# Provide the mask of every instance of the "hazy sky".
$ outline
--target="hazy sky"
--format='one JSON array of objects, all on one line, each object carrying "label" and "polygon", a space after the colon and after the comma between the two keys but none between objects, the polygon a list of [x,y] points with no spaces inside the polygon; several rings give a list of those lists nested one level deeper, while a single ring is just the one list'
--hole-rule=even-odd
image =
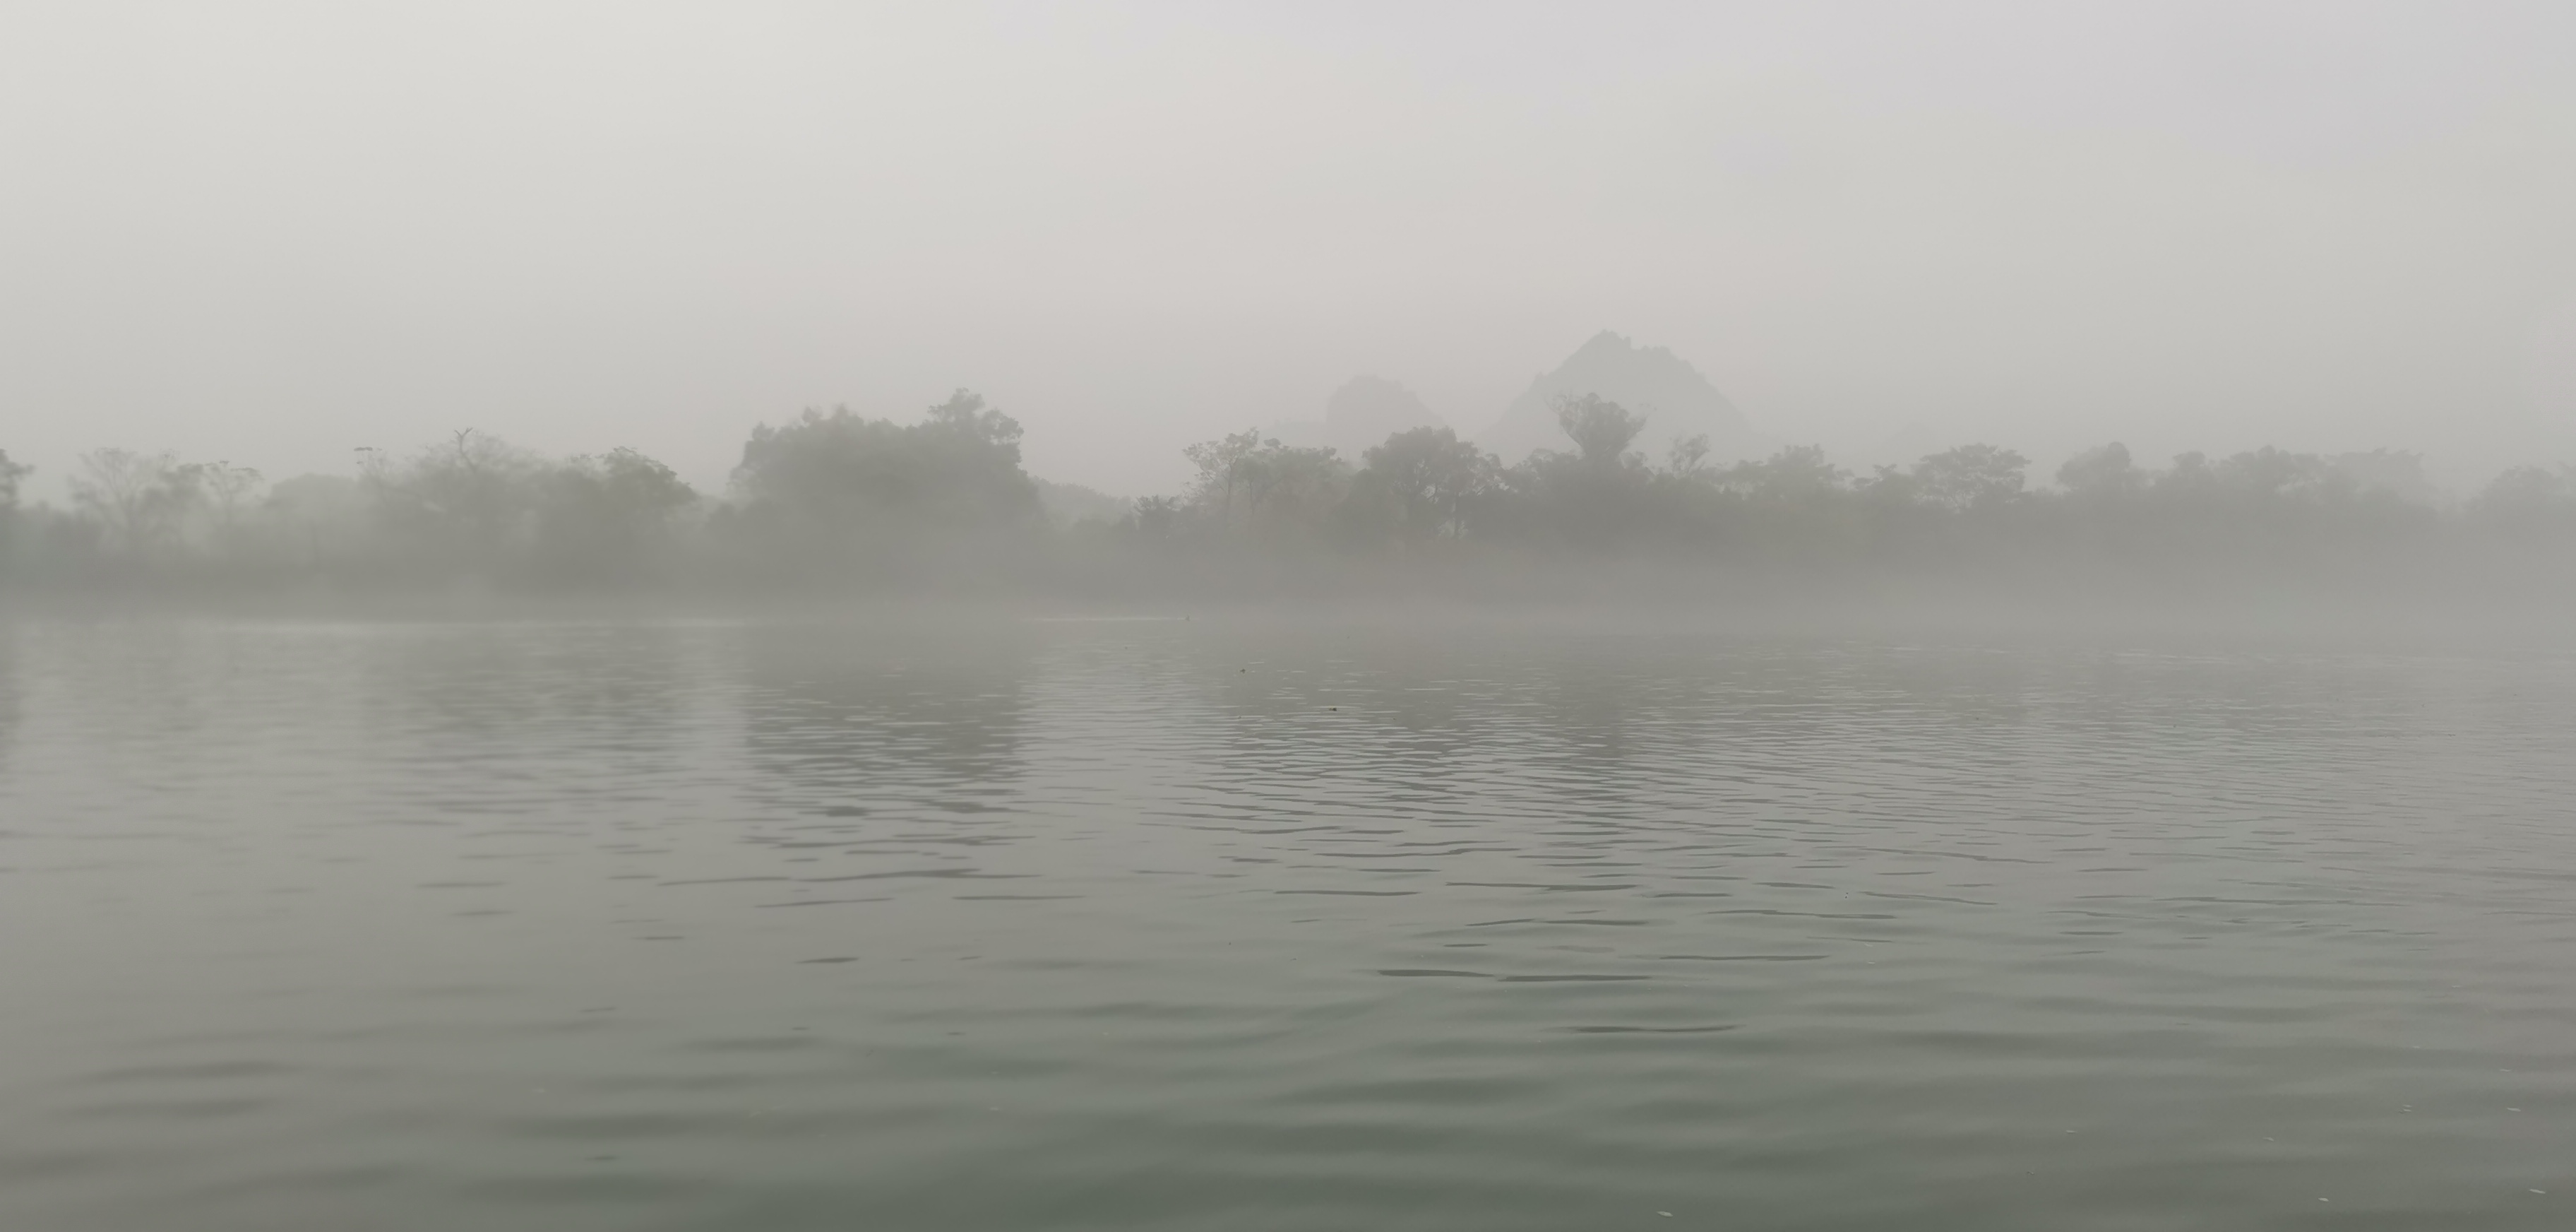
[{"label": "hazy sky", "polygon": [[81,449],[118,443],[257,465],[273,476],[348,468],[352,446],[409,447],[471,425],[553,453],[632,445],[719,484],[752,424],[828,403],[907,417],[962,384],[1021,418],[1033,471],[1133,494],[1177,485],[1180,445],[1233,426],[1315,416],[1333,387],[1362,371],[1403,380],[1462,429],[1482,429],[1529,379],[1604,327],[1691,358],[1770,436],[1862,447],[1918,422],[1946,441],[1989,437],[2044,459],[2113,436],[2154,457],[2182,448],[2413,446],[2455,474],[2534,454],[2576,459],[2576,4],[1680,4],[871,5],[432,3],[7,3],[0,21],[0,447],[58,477]]}]

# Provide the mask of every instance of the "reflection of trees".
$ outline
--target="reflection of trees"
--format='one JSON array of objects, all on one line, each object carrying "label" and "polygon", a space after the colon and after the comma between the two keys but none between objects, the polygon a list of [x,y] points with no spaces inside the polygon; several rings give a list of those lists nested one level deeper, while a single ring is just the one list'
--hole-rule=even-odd
[{"label": "reflection of trees", "polygon": [[1273,628],[1251,643],[1210,645],[1184,685],[1187,710],[1207,716],[1191,725],[1205,780],[1231,805],[1269,807],[1348,827],[1353,838],[1405,844],[1410,825],[1457,829],[1458,841],[1502,838],[1492,825],[1517,816],[1551,824],[1634,817],[1672,787],[1673,751],[1690,743],[1708,689],[1667,670],[1673,665],[1582,636],[1543,639],[1536,655],[1528,633],[1486,636],[1454,630],[1322,629],[1304,632]]},{"label": "reflection of trees", "polygon": [[758,628],[746,637],[744,721],[747,754],[771,802],[805,812],[862,815],[884,810],[974,813],[998,806],[1012,795],[1022,774],[1027,705],[1024,694],[1034,649],[1025,630],[998,627],[954,632],[935,629],[837,626]]},{"label": "reflection of trees", "polygon": [[693,636],[684,628],[646,624],[604,623],[554,626],[462,626],[387,638],[373,664],[384,678],[372,695],[397,699],[430,731],[465,734],[525,723],[615,732],[622,739],[671,730],[685,720],[677,712],[692,659],[685,644]]},{"label": "reflection of trees", "polygon": [[[1373,630],[1270,631],[1255,644],[1211,647],[1189,686],[1188,708],[1208,717],[1191,725],[1202,777],[1229,803],[1265,803],[1396,842],[1410,825],[1458,823],[1460,838],[1505,837],[1533,822],[1560,836],[1603,830],[1703,829],[1796,810],[1801,799],[1830,794],[1839,776],[1921,742],[1924,729],[1955,733],[1989,757],[2013,757],[2036,722],[2030,657],[1959,649],[1917,655],[1860,647],[1583,631],[1475,633]],[[1942,781],[1992,770],[1992,764],[1876,769]]]},{"label": "reflection of trees", "polygon": [[414,790],[435,803],[478,800],[477,810],[513,811],[492,794],[514,782],[543,783],[540,795],[578,795],[592,799],[649,799],[673,755],[708,718],[703,636],[675,626],[607,623],[438,627],[363,634],[357,661],[370,683],[358,693],[367,724],[393,732],[384,742],[408,750],[407,761],[426,770]]},{"label": "reflection of trees", "polygon": [[1259,645],[1210,647],[1191,684],[1216,721],[1206,728],[1226,777],[1273,784],[1286,792],[1318,779],[1367,784],[1393,803],[1435,800],[1448,793],[1477,741],[1477,701],[1472,684],[1449,675],[1455,657],[1413,636],[1334,638],[1328,632],[1302,636],[1281,628]]}]

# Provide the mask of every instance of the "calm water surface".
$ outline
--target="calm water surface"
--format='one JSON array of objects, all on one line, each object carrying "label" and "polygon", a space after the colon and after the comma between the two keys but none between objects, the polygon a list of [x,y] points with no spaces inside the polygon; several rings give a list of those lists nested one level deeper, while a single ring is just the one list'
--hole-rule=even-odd
[{"label": "calm water surface", "polygon": [[2075,1229],[2576,1228],[2576,659],[2556,653],[1762,639],[1547,629],[1192,622],[907,624],[18,625],[0,641],[0,1229]]}]

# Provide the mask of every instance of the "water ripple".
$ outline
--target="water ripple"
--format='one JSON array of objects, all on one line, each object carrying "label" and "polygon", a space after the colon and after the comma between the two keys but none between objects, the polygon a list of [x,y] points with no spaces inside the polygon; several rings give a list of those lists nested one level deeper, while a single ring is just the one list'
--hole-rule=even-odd
[{"label": "water ripple", "polygon": [[410,625],[34,624],[0,628],[0,845],[12,1046],[0,1055],[0,1226],[79,1229],[356,1227],[653,1228],[1973,1227],[1987,1230],[2312,1225],[2567,1227],[2576,1121],[2576,825],[2576,660],[2556,651],[1738,639],[1700,633],[1252,621]]}]

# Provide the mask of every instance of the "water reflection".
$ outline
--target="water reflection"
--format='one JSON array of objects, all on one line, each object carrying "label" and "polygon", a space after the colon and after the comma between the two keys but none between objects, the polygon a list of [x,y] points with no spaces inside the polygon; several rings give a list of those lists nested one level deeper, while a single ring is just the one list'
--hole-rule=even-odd
[{"label": "water reflection", "polygon": [[954,631],[895,625],[859,631],[839,627],[791,626],[747,631],[741,639],[743,743],[763,801],[793,811],[846,819],[923,813],[969,815],[1002,810],[1014,799],[1025,771],[1022,750],[1027,724],[1026,686],[1038,648],[1026,629],[1014,624],[982,629],[982,636],[958,637]]},{"label": "water reflection", "polygon": [[418,754],[424,761],[492,756],[567,737],[584,748],[651,756],[707,720],[698,710],[709,669],[701,637],[685,626],[530,623],[498,636],[489,628],[472,626],[344,627],[332,632],[365,680],[358,692],[395,739],[422,742]]},{"label": "water reflection", "polygon": [[1216,620],[1081,624],[199,626],[20,630],[0,644],[0,980],[12,991],[11,1042],[0,1061],[0,1225],[244,1229],[362,1226],[395,1209],[446,1227],[549,1228],[1622,1226],[1977,1227],[2292,1226],[2330,1204],[2396,1226],[2557,1227],[2576,1094],[2576,934],[2571,661],[2041,644],[1990,646]]}]

